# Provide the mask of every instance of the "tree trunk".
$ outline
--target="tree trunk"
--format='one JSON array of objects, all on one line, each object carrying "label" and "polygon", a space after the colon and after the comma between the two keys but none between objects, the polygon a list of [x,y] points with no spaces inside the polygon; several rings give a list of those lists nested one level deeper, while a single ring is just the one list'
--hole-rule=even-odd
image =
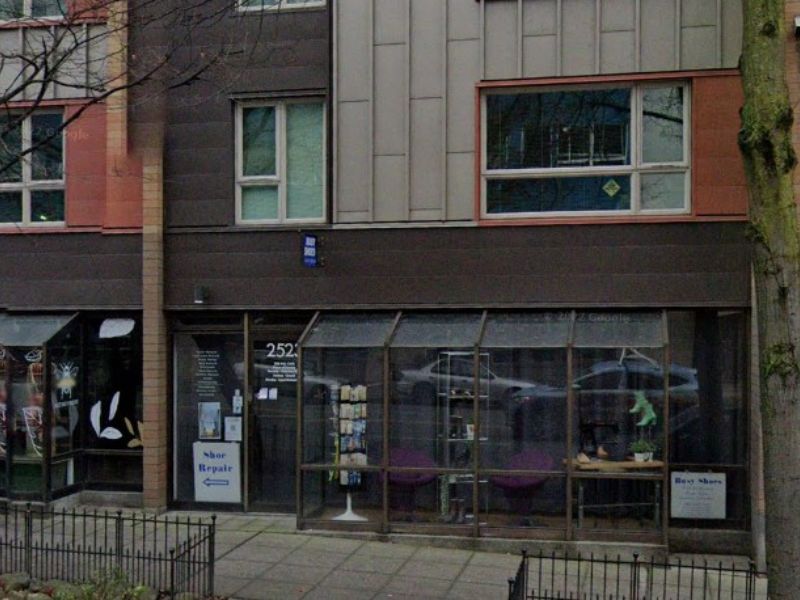
[{"label": "tree trunk", "polygon": [[761,404],[763,424],[767,554],[770,599],[800,599],[800,393],[797,388],[800,381],[800,236],[792,177],[796,161],[792,140],[792,112],[786,80],[784,54],[787,43],[783,0],[744,0],[744,34],[741,67],[745,98],[739,142],[744,160],[749,193],[751,223],[748,230],[752,239],[759,336]]}]

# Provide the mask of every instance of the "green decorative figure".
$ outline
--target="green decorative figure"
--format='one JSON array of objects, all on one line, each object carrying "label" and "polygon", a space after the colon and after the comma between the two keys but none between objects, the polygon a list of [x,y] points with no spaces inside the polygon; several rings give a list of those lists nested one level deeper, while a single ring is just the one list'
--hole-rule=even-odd
[{"label": "green decorative figure", "polygon": [[634,395],[636,402],[633,408],[629,412],[632,414],[637,414],[642,413],[642,416],[640,420],[636,425],[638,427],[645,427],[655,425],[657,421],[657,416],[651,403],[647,399],[643,391],[635,391]]}]

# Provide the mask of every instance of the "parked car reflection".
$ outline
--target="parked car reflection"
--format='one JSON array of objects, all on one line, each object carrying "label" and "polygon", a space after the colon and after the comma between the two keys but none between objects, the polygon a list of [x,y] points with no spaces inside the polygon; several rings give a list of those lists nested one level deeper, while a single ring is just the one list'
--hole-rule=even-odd
[{"label": "parked car reflection", "polygon": [[[417,369],[400,369],[394,373],[395,382],[394,387],[395,392],[401,399],[409,399],[415,403],[428,405],[433,404],[438,384],[446,379],[450,389],[458,388],[469,394],[473,393],[474,385],[474,362],[471,357],[466,355],[462,358],[441,358]],[[488,385],[488,399],[509,401],[515,393],[523,389],[538,389],[539,384],[526,380],[501,377],[483,366],[480,378],[482,393],[486,393]]]},{"label": "parked car reflection", "polygon": [[[631,414],[636,392],[644,392],[648,401],[654,406],[659,421],[648,434],[655,436],[661,429],[665,383],[663,368],[660,363],[641,357],[627,357],[623,354],[621,360],[596,362],[583,374],[574,380],[576,442],[578,451],[591,455],[607,455],[610,459],[621,460],[627,455],[629,444],[642,432],[637,432],[638,416]],[[515,440],[563,440],[567,406],[567,389],[550,386],[534,386],[517,391],[513,397],[513,423]],[[671,408],[670,433],[689,427],[697,418],[697,403],[698,383],[696,370],[674,364],[669,367],[669,389]]]}]

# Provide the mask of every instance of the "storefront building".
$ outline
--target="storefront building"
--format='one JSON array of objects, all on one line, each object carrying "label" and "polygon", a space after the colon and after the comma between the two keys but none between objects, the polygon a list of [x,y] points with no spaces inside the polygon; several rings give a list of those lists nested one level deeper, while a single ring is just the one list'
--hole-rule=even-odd
[{"label": "storefront building", "polygon": [[678,550],[751,552],[758,463],[754,449],[750,275],[746,193],[736,137],[741,92],[737,64],[741,26],[741,3],[553,0],[413,2],[314,2],[283,11],[268,2],[236,12],[241,39],[259,39],[246,55],[258,60],[228,65],[240,80],[170,91],[165,109],[163,244],[143,259],[164,266],[163,293],[143,309],[166,319],[144,345],[169,357],[144,395],[144,414],[168,425],[144,455],[145,500],[149,506],[296,514],[299,528],[566,541],[654,543]]},{"label": "storefront building", "polygon": [[[554,540],[612,540],[695,548],[701,530],[706,549],[734,543],[747,551],[750,514],[749,453],[748,311],[744,309],[575,311],[498,310],[381,310],[183,315],[174,322],[173,504],[177,506],[266,512],[297,512],[299,528]],[[204,461],[201,454],[232,450],[238,454],[217,463]]]}]

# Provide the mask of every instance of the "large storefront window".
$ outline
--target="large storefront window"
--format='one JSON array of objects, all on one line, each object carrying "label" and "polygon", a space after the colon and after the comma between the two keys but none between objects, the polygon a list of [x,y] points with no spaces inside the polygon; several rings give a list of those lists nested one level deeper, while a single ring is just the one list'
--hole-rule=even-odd
[{"label": "large storefront window", "polygon": [[72,316],[17,316],[1,315],[0,322],[0,353],[3,358],[2,372],[5,384],[0,405],[0,414],[4,427],[1,454],[4,462],[3,495],[17,499],[44,500],[61,495],[73,488],[79,480],[80,461],[79,410],[82,389],[77,373],[82,365],[80,323]]},{"label": "large storefront window", "polygon": [[588,530],[659,531],[663,525],[664,471],[664,429],[667,383],[664,371],[664,317],[657,313],[627,314],[600,314],[586,313],[577,315],[573,342],[575,370],[571,384],[573,398],[572,453],[574,479],[573,492],[578,500],[572,520],[579,536]]},{"label": "large storefront window", "polygon": [[684,473],[699,474],[725,491],[719,493],[725,502],[714,511],[696,511],[687,505],[673,506],[673,526],[747,528],[749,493],[747,462],[748,452],[748,429],[746,400],[748,356],[746,350],[747,323],[743,311],[705,311],[669,312],[669,330],[673,365],[670,372],[670,467],[673,487],[678,479],[687,479]]},{"label": "large storefront window", "polygon": [[[603,313],[573,312],[485,312],[322,315],[302,343],[302,509],[298,517],[301,528],[322,520],[348,520],[348,506],[373,527],[400,532],[419,530],[480,536],[530,536],[551,539],[624,539],[662,543],[670,527],[746,527],[746,337],[744,313],[733,311],[637,312]],[[715,440],[703,433],[713,428]]]},{"label": "large storefront window", "polygon": [[566,346],[570,331],[571,314],[489,313],[482,341],[482,353],[488,354],[490,363],[481,385],[489,390],[487,419],[482,419],[481,481],[489,481],[489,498],[480,522],[486,534],[508,535],[510,530],[525,528],[551,529],[554,536],[563,538],[566,512],[567,401],[566,387],[568,370]]},{"label": "large storefront window", "polygon": [[[4,315],[0,316],[0,495],[15,500],[50,501],[87,487],[129,490],[141,489],[141,337],[136,317],[105,318],[88,315]],[[102,463],[113,477],[96,478],[98,461]]]},{"label": "large storefront window", "polygon": [[138,319],[128,317],[122,318],[87,318],[85,331],[86,343],[86,404],[85,415],[87,483],[94,488],[141,489],[142,473],[142,418],[141,327]]},{"label": "large storefront window", "polygon": [[325,315],[315,323],[304,343],[303,356],[303,404],[302,517],[310,520],[376,524],[381,523],[382,489],[379,474],[383,456],[384,389],[383,385],[384,357],[383,349],[393,325],[392,314],[365,314],[356,317],[345,315]]},{"label": "large storefront window", "polygon": [[478,506],[488,507],[488,487],[484,480],[475,496],[477,445],[486,440],[478,431],[476,413],[481,412],[488,418],[489,390],[475,376],[477,368],[485,373],[488,369],[488,355],[476,356],[475,345],[482,323],[481,313],[460,314],[407,314],[399,323],[392,343],[390,356],[391,394],[389,417],[389,473],[390,521],[397,523],[409,522],[453,528],[467,528],[475,523]]}]

